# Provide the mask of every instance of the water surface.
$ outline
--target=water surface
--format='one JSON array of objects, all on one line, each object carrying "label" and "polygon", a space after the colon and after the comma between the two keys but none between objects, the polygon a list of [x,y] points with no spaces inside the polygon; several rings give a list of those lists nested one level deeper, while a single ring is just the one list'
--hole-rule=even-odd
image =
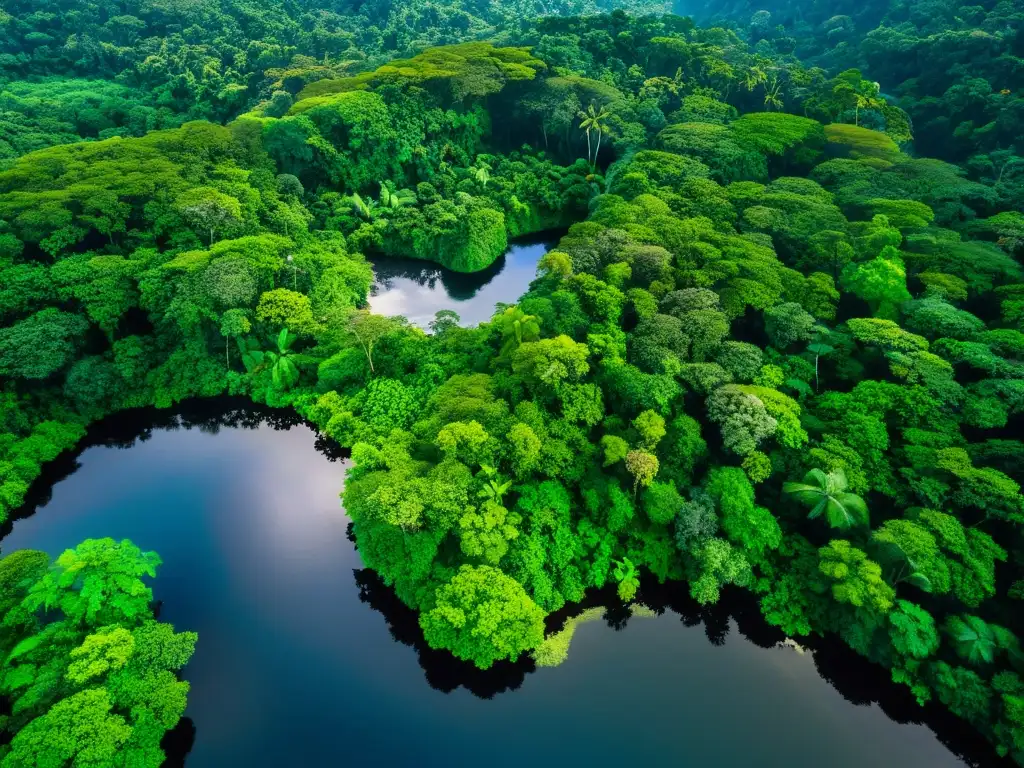
[{"label": "water surface", "polygon": [[370,309],[376,313],[391,316],[405,315],[412,324],[426,329],[438,310],[452,310],[459,313],[461,325],[474,326],[491,319],[497,303],[515,303],[536,276],[536,265],[558,238],[536,238],[512,244],[506,253],[485,270],[469,274],[454,272],[429,261],[383,257],[371,258],[375,279],[368,301]]},{"label": "water surface", "polygon": [[[644,598],[664,614],[631,620],[621,609],[578,630],[567,662],[558,668],[535,669],[531,661],[500,665],[485,673],[425,647],[414,618],[361,562],[347,534],[348,520],[338,500],[345,465],[328,457],[310,429],[288,418],[244,411],[187,417],[204,427],[166,429],[181,421],[164,414],[128,414],[94,428],[90,439],[102,443],[63,463],[68,476],[40,489],[39,509],[14,523],[2,549],[35,548],[56,554],[88,537],[128,538],[164,558],[154,589],[165,620],[200,634],[197,650],[185,673],[192,686],[186,715],[195,724],[194,743],[185,763],[191,768],[369,765],[382,766],[667,766],[795,768],[944,767],[964,764],[923,725],[897,724],[862,691],[852,696],[868,704],[857,707],[820,675],[814,655],[769,646],[775,639],[755,614],[733,614],[721,606],[702,612],[678,589],[645,587]],[[828,662],[834,673],[862,680],[885,680],[847,653]]]}]

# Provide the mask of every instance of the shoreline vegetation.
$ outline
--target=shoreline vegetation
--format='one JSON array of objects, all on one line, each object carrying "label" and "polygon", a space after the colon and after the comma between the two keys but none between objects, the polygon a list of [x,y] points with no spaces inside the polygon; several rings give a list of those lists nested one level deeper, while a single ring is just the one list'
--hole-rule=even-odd
[{"label": "shoreline vegetation", "polygon": [[[815,39],[806,65],[762,15],[711,28],[677,16],[612,14],[545,18],[521,26],[493,17],[493,44],[468,31],[429,48],[367,30],[362,51],[348,15],[279,15],[302,46],[256,44],[252,17],[229,12],[182,20],[171,7],[116,16],[99,0],[79,19],[59,0],[41,17],[20,0],[1,13],[3,78],[66,77],[76,123],[45,98],[54,83],[0,90],[22,115],[0,133],[0,519],[16,513],[42,468],[81,441],[89,424],[118,411],[230,394],[293,410],[353,455],[343,499],[363,561],[418,617],[427,644],[484,668],[533,653],[561,657],[545,640],[545,617],[607,585],[628,605],[644,579],[686,581],[694,601],[712,605],[728,584],[751,591],[767,621],[793,639],[834,634],[925,703],[938,702],[1024,765],[1024,685],[1019,648],[1024,461],[1024,219],[1017,129],[1003,130],[1022,102],[1005,73],[1020,63],[1023,16],[1002,2],[899,20],[898,39],[868,31],[856,54],[848,50],[870,18],[797,26]],[[87,541],[51,564],[36,553],[13,553],[0,561],[4,715],[0,764],[161,764],[160,739],[183,712],[187,686],[176,677],[196,638],[151,620],[146,596],[158,559],[126,542]],[[363,309],[373,277],[365,253],[419,257],[465,273],[487,268],[518,236],[571,223],[566,235],[542,260],[531,289],[477,328],[461,328],[454,312],[438,312],[430,333]],[[927,50],[980,39],[1000,63],[982,61],[936,98],[935,74],[910,71],[901,51],[914,27],[941,39]],[[945,161],[919,155],[950,132],[937,113],[966,89],[1000,115],[987,126],[957,124]],[[113,68],[106,95],[83,96],[82,70]],[[900,17],[899,3],[869,2],[883,20]],[[523,20],[536,13],[527,1],[501,11]],[[133,679],[150,675],[162,684],[142,691]],[[96,738],[75,740],[84,721]]]}]

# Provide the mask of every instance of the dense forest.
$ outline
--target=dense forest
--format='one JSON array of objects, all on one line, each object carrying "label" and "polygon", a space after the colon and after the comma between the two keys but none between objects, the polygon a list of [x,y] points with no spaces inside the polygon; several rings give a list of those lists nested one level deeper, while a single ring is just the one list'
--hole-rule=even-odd
[{"label": "dense forest", "polygon": [[[1022,649],[1024,478],[1024,12],[1017,3],[889,0],[699,4],[686,8],[700,23],[651,2],[416,2],[9,0],[0,14],[0,518],[15,516],[43,466],[81,441],[89,424],[119,410],[229,394],[296,411],[352,453],[343,499],[362,559],[418,616],[426,643],[482,668],[527,654],[546,660],[560,652],[544,618],[607,584],[628,604],[646,579],[684,581],[698,603],[715,603],[723,589],[750,589],[768,622],[792,637],[835,633],[924,703],[936,700],[1024,765],[1024,657]],[[160,739],[183,713],[187,686],[178,675],[197,639],[156,620],[150,604],[158,556],[109,539],[87,541],[52,561],[41,552],[14,552],[0,560],[0,766],[161,765]],[[519,235],[567,230],[526,294],[478,327],[462,327],[453,311],[439,312],[429,332],[365,309],[373,276],[367,254],[424,259],[464,273],[490,266]]]}]

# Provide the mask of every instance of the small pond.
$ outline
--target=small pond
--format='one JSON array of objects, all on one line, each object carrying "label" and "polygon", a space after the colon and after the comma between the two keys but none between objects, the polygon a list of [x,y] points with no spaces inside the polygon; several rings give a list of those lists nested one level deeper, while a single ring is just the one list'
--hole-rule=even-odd
[{"label": "small pond", "polygon": [[557,243],[557,237],[541,236],[531,239],[523,239],[511,245],[506,253],[485,270],[469,274],[454,272],[431,262],[411,259],[379,257],[370,258],[376,276],[369,298],[369,307],[374,312],[389,316],[405,315],[412,324],[426,329],[437,311],[448,309],[457,312],[463,326],[474,326],[491,319],[497,302],[514,303],[525,292],[535,277],[537,263]]},{"label": "small pond", "polygon": [[952,767],[967,764],[957,754],[975,748],[964,727],[947,717],[936,722],[950,748],[926,725],[895,721],[923,714],[882,672],[831,645],[805,654],[783,646],[739,594],[709,610],[698,609],[678,586],[643,585],[641,598],[654,609],[651,616],[632,616],[620,607],[578,629],[567,660],[561,667],[536,669],[529,659],[482,672],[425,647],[415,619],[371,573],[363,569],[338,498],[345,467],[336,450],[293,417],[220,401],[171,412],[128,412],[93,427],[83,452],[59,459],[33,491],[33,501],[7,531],[1,549],[37,548],[55,555],[89,537],[127,538],[164,559],[154,588],[163,619],[200,634],[196,654],[184,672],[192,687],[185,719],[167,744],[175,763],[195,768],[368,765],[379,766],[678,766],[766,768]]}]

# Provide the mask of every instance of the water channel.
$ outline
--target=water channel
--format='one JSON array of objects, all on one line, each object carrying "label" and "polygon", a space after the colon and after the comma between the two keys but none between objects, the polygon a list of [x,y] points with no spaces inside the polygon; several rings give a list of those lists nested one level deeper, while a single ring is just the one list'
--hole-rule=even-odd
[{"label": "water channel", "polygon": [[459,314],[462,326],[474,326],[491,319],[497,302],[514,303],[527,289],[535,276],[537,263],[559,238],[550,234],[521,240],[511,245],[506,253],[485,270],[469,274],[454,272],[429,262],[406,259],[379,257],[371,259],[376,277],[369,298],[369,308],[376,313],[390,316],[405,315],[412,324],[427,329],[437,311],[451,310]]}]

